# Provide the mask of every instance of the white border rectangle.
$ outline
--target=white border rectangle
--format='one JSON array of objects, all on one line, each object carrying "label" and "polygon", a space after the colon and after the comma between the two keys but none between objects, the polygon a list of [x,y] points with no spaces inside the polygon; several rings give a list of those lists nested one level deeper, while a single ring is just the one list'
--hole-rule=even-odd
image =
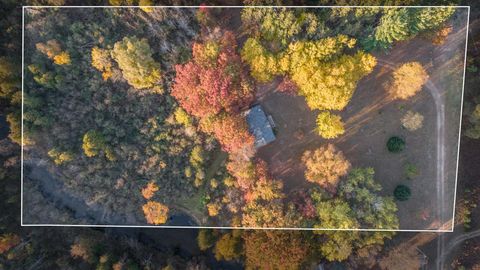
[{"label": "white border rectangle", "polygon": [[[111,228],[156,228],[179,229],[226,229],[230,230],[234,229],[247,230],[286,230],[309,231],[353,231],[376,232],[435,232],[440,233],[449,232],[453,232],[454,228],[455,212],[457,189],[459,164],[461,133],[466,69],[468,42],[470,18],[470,6],[379,6],[360,6],[356,5],[348,6],[299,6],[295,5],[283,6],[232,6],[228,5],[222,6],[93,6],[89,5],[85,6],[36,6],[26,5],[22,7],[22,73],[21,98],[22,102],[21,107],[21,204],[21,214],[20,218],[22,227],[88,227]],[[24,148],[23,144],[24,138],[23,134],[24,130],[23,122],[24,106],[24,58],[25,36],[25,9],[30,8],[38,9],[49,8],[59,8],[63,9],[82,8],[180,8],[209,8],[213,9],[220,8],[316,8],[328,8],[332,9],[337,8],[444,8],[446,7],[453,7],[456,9],[463,8],[467,8],[466,34],[464,64],[461,99],[460,120],[458,136],[456,172],[453,203],[453,214],[450,229],[442,229],[447,223],[444,224],[438,229],[342,229],[287,227],[274,228],[264,227],[229,227],[207,226],[178,226],[156,225],[122,225],[100,224],[25,224],[23,221],[23,198],[24,156],[23,154]]]}]

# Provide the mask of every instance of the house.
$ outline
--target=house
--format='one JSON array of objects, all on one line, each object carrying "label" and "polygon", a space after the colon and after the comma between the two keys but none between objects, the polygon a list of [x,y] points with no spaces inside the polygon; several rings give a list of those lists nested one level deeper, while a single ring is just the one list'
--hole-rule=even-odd
[{"label": "house", "polygon": [[273,119],[267,116],[260,105],[255,105],[248,110],[244,112],[249,128],[250,133],[254,135],[255,139],[255,148],[258,148],[267,144],[275,140],[276,138],[273,132],[272,126],[274,126]]}]

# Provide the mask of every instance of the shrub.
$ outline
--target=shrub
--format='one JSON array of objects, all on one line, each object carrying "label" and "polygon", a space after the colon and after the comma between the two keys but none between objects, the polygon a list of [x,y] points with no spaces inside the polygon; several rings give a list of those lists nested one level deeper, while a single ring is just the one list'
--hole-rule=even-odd
[{"label": "shrub", "polygon": [[401,120],[403,127],[404,127],[410,131],[414,131],[422,127],[424,118],[420,113],[411,111],[407,111],[407,113],[403,116]]},{"label": "shrub", "polygon": [[394,193],[394,197],[399,201],[405,201],[409,199],[411,195],[411,191],[409,187],[404,185],[399,185],[395,188]]},{"label": "shrub", "polygon": [[407,179],[412,179],[418,175],[418,170],[417,166],[411,163],[407,163],[405,167],[405,172]]},{"label": "shrub", "polygon": [[393,136],[387,142],[387,148],[389,152],[396,153],[400,152],[404,149],[405,145],[405,141],[399,137]]}]

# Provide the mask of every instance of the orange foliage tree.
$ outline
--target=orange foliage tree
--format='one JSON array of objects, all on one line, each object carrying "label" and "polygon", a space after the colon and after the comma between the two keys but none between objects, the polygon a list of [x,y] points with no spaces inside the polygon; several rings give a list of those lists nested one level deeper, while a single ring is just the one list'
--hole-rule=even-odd
[{"label": "orange foliage tree", "polygon": [[250,133],[245,119],[241,115],[227,114],[222,114],[216,117],[208,118],[201,120],[201,127],[203,131],[213,134],[219,142],[224,150],[229,153],[236,152],[243,152],[248,153],[252,151],[254,141],[254,137]]},{"label": "orange foliage tree", "polygon": [[169,208],[167,206],[160,203],[158,202],[150,201],[145,204],[144,204],[142,208],[146,219],[148,223],[157,225],[159,224],[163,224],[167,221]]},{"label": "orange foliage tree", "polygon": [[346,175],[351,165],[349,161],[346,160],[342,152],[337,150],[334,145],[328,144],[327,146],[323,146],[313,151],[306,151],[302,157],[302,161],[306,167],[305,177],[308,181],[316,183],[325,188],[331,192],[334,192],[341,176]]},{"label": "orange foliage tree", "polygon": [[295,218],[291,217],[291,212],[285,206],[283,201],[284,195],[282,191],[283,186],[281,182],[272,178],[272,177],[268,172],[267,163],[259,159],[255,163],[255,169],[254,180],[246,190],[244,195],[246,204],[243,209],[242,222],[243,226],[250,227],[275,227],[294,226]]},{"label": "orange foliage tree", "polygon": [[150,200],[159,189],[159,187],[153,182],[151,182],[147,184],[148,185],[144,187],[141,192],[144,198],[148,200],[149,198]]},{"label": "orange foliage tree", "polygon": [[308,243],[304,233],[291,231],[252,231],[244,234],[246,263],[247,269],[301,269],[302,264],[306,259],[312,249]]}]

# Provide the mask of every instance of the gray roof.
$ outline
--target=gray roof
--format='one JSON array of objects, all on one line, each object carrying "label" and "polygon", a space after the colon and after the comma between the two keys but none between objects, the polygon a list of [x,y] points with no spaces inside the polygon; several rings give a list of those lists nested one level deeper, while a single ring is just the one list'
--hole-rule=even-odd
[{"label": "gray roof", "polygon": [[265,145],[275,140],[275,136],[273,132],[272,126],[263,110],[260,105],[256,105],[245,112],[246,118],[249,128],[250,133],[254,135],[255,139],[255,147],[257,148]]}]

